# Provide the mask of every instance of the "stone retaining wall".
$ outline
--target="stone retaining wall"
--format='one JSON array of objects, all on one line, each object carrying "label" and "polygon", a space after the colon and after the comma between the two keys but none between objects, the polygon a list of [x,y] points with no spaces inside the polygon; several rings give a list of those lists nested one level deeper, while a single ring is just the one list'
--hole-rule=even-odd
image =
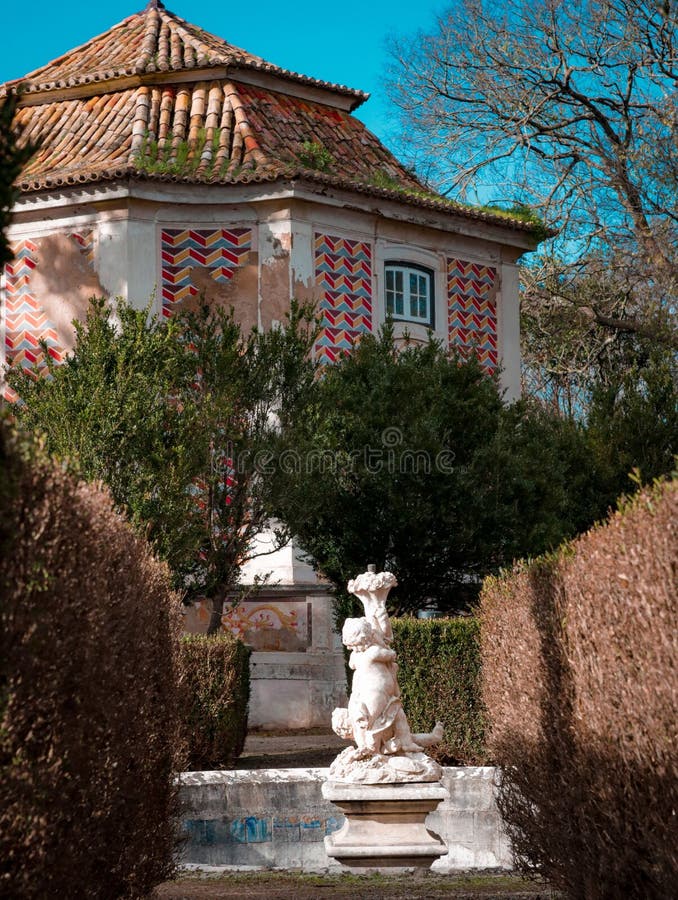
[{"label": "stone retaining wall", "polygon": [[[184,865],[238,868],[283,868],[314,872],[339,869],[340,865],[325,855],[323,838],[342,827],[343,818],[336,807],[321,797],[321,785],[327,776],[327,769],[271,769],[254,771],[192,772],[181,775],[182,817],[186,840],[183,847],[182,861]],[[433,870],[441,873],[461,869],[511,868],[511,853],[494,800],[494,768],[487,767],[444,768],[443,782],[451,797],[427,818],[427,826],[444,840],[449,852],[433,865]]]}]

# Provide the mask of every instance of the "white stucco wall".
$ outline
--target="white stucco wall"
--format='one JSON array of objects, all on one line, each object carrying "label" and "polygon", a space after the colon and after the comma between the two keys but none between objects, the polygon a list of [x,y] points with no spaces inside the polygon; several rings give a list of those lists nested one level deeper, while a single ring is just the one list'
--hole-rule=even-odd
[{"label": "white stucco wall", "polygon": [[500,293],[498,301],[498,330],[501,371],[501,382],[506,402],[520,398],[521,392],[520,310],[519,285],[519,270],[516,263],[503,261],[501,265],[500,274]]}]

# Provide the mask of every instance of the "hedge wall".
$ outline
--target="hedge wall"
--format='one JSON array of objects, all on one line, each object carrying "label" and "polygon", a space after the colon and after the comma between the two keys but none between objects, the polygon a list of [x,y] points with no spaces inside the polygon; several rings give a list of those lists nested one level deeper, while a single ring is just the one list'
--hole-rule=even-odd
[{"label": "hedge wall", "polygon": [[445,765],[479,765],[487,762],[484,740],[484,718],[480,694],[479,622],[472,618],[461,618],[421,620],[406,618],[392,620],[394,636],[393,649],[397,652],[398,676],[404,706],[412,731],[430,731],[438,720],[444,724],[444,741],[430,753]]},{"label": "hedge wall", "polygon": [[674,898],[678,880],[678,719],[676,715],[676,670],[678,666],[678,482],[645,491],[609,521],[551,556],[516,568],[511,574],[484,582],[481,606],[484,696],[490,724],[489,747],[504,771],[499,803],[522,870],[539,871],[571,897],[589,900]]},{"label": "hedge wall", "polygon": [[174,651],[180,606],[169,585],[169,574],[114,511],[107,492],[79,482],[47,460],[40,459],[0,422],[0,519],[4,527],[0,577],[0,895],[15,898],[116,898],[142,896],[174,870],[176,795],[172,774],[181,766],[178,716],[182,703],[178,691]]},{"label": "hedge wall", "polygon": [[187,768],[192,771],[230,768],[243,749],[247,731],[247,718],[250,689],[249,660],[251,650],[229,634],[221,633],[213,636],[187,635],[182,638],[179,647],[181,678],[187,705],[184,716],[187,750]]}]

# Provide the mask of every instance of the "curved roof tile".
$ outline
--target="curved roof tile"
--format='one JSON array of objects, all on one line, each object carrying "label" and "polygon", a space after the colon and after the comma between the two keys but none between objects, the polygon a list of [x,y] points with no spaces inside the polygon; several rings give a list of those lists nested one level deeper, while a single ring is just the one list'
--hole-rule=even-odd
[{"label": "curved roof tile", "polygon": [[[92,40],[26,76],[27,96],[20,103],[15,122],[25,139],[39,144],[39,149],[22,173],[18,186],[25,192],[125,178],[216,184],[271,182],[280,179],[299,179],[488,222],[529,233],[535,227],[528,222],[451,202],[428,191],[356,117],[332,101],[330,93],[350,93],[359,103],[367,95],[285,71],[179,19],[154,0],[144,9]],[[278,76],[272,89],[237,80],[249,67]],[[321,92],[290,91],[290,80],[321,87]],[[18,82],[5,84],[4,93]],[[185,78],[194,69],[194,78]]]},{"label": "curved roof tile", "polygon": [[41,146],[22,174],[21,186],[26,190],[39,183],[84,172],[93,173],[118,164],[138,173],[175,175],[200,181],[243,180],[257,170],[280,174],[290,167],[320,170],[345,180],[370,182],[376,172],[398,184],[414,190],[422,188],[416,180],[361,122],[346,112],[324,104],[231,81],[217,80],[148,85],[71,99],[56,99],[37,105],[21,106],[15,121],[25,138]]}]

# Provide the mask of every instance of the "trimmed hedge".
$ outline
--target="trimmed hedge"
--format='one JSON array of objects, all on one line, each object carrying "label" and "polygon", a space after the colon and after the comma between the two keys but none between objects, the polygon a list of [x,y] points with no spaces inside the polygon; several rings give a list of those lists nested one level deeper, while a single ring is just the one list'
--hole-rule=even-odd
[{"label": "trimmed hedge", "polygon": [[570,897],[588,900],[674,898],[678,880],[678,756],[678,723],[675,706],[678,618],[678,481],[642,492],[604,526],[596,528],[552,556],[518,566],[511,574],[484,582],[481,607],[484,696],[491,725],[488,745],[504,770],[499,803],[521,870],[541,873]]},{"label": "trimmed hedge", "polygon": [[212,636],[198,635],[185,635],[179,643],[181,679],[186,698],[187,707],[184,718],[186,731],[188,770],[212,770],[232,767],[235,760],[242,752],[247,732],[247,719],[250,688],[249,661],[251,650],[228,633],[220,633]]},{"label": "trimmed hedge", "polygon": [[445,765],[481,765],[487,761],[484,743],[484,717],[480,694],[480,659],[478,622],[469,616],[460,618],[421,620],[406,618],[392,620],[394,636],[393,647],[397,654],[399,683],[404,707],[413,732],[430,731],[438,720],[444,724],[444,741],[429,753]]},{"label": "trimmed hedge", "polygon": [[180,697],[178,693],[174,647],[180,622],[178,597],[171,591],[168,570],[152,558],[146,546],[114,510],[109,495],[97,487],[81,483],[46,459],[40,459],[0,422],[0,520],[6,528],[0,570],[0,895],[15,898],[120,898],[144,895],[173,874],[177,803],[173,774],[181,765],[178,750]]}]

